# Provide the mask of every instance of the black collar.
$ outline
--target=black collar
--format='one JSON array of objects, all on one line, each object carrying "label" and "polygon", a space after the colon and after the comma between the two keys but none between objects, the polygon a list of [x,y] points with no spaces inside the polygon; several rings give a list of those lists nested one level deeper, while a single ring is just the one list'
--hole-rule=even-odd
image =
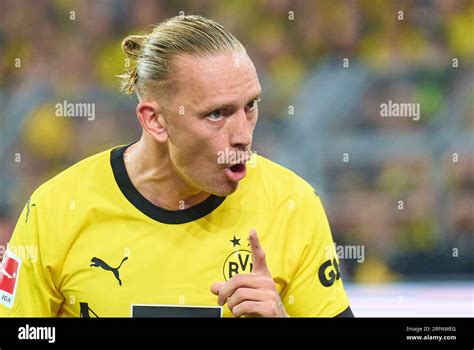
[{"label": "black collar", "polygon": [[126,198],[139,210],[151,218],[160,222],[168,224],[181,224],[194,221],[207,215],[215,209],[224,201],[226,197],[220,197],[211,194],[207,199],[196,205],[186,209],[174,211],[167,210],[159,207],[147,200],[135,187],[131,181],[127,173],[123,157],[124,152],[130,145],[115,148],[111,152],[111,156],[110,161],[114,176],[118,186]]}]

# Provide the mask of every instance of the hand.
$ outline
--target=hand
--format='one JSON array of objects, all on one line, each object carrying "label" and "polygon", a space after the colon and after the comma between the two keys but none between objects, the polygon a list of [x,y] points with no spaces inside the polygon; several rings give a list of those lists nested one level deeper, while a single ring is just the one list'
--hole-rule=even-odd
[{"label": "hand", "polygon": [[213,294],[218,295],[218,304],[223,306],[226,302],[234,317],[246,316],[275,317],[288,317],[274,283],[266,262],[265,253],[260,244],[256,231],[252,229],[249,234],[253,266],[251,274],[237,274],[226,282],[217,282],[212,284],[211,291]]}]

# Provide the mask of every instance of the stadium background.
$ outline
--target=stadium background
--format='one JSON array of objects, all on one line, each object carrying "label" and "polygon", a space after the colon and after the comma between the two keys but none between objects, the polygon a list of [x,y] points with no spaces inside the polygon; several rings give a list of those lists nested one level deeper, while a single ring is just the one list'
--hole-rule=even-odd
[{"label": "stadium background", "polygon": [[[135,99],[119,95],[117,75],[123,72],[126,57],[119,48],[122,38],[169,17],[181,14],[198,14],[215,19],[236,35],[246,47],[257,68],[263,90],[259,121],[254,138],[254,150],[296,171],[316,188],[325,205],[337,246],[365,248],[363,259],[345,256],[341,260],[343,274],[354,313],[359,316],[474,316],[473,272],[474,192],[474,88],[474,1],[388,1],[384,0],[362,1],[157,1],[145,0],[59,1],[7,0],[0,2],[0,162],[0,244],[5,246],[28,196],[38,185],[79,160],[115,145],[131,142],[139,137],[139,126],[134,113]],[[389,101],[421,104],[421,118],[417,121],[407,118],[381,118],[380,105]],[[64,101],[95,104],[95,119],[55,117],[55,105]]]}]

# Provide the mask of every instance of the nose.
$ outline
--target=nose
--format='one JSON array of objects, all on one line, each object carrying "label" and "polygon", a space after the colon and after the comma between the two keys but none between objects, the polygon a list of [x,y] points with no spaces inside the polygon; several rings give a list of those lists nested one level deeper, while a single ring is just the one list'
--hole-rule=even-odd
[{"label": "nose", "polygon": [[248,118],[244,110],[240,110],[234,114],[231,119],[233,120],[229,123],[230,131],[230,144],[232,148],[237,149],[245,150],[249,149],[252,142],[252,137],[254,126],[254,121]]}]

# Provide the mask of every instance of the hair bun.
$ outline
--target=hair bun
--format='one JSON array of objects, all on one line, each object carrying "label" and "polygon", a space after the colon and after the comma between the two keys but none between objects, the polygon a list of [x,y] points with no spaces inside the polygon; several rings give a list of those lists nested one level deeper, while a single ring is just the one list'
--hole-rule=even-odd
[{"label": "hair bun", "polygon": [[[145,41],[149,38],[145,35],[130,35],[125,38],[122,42],[121,47],[123,51],[127,56],[129,58],[133,60],[137,61],[140,57]],[[138,79],[138,69],[135,63],[132,68],[124,74],[117,76],[122,80],[121,87],[121,91],[127,94],[132,94],[135,90],[135,85]]]},{"label": "hair bun", "polygon": [[121,46],[124,53],[130,58],[135,60],[140,56],[141,52],[142,49],[147,38],[147,36],[145,35],[130,35],[125,38],[122,42]]}]

